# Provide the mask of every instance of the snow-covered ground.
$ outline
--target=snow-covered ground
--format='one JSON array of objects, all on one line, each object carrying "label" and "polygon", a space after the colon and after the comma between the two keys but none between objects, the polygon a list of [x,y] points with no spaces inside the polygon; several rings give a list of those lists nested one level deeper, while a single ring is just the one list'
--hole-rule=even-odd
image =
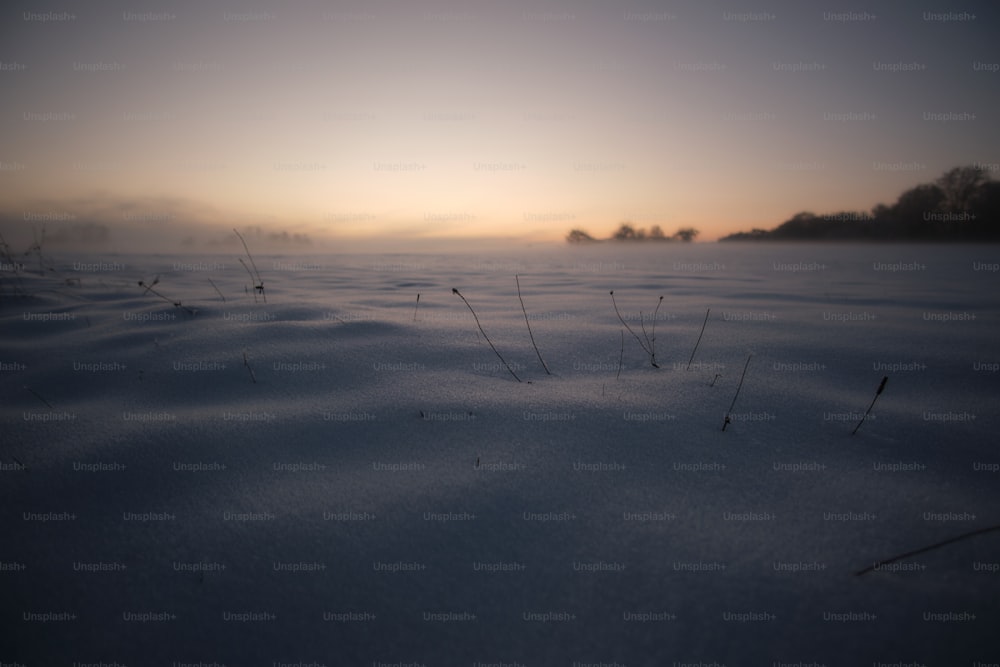
[{"label": "snow-covered ground", "polygon": [[[0,663],[31,665],[111,664],[128,665],[665,665],[880,664],[963,665],[1000,662],[1000,530],[968,538],[854,575],[883,559],[1000,522],[1000,251],[992,246],[609,244],[482,253],[255,257],[267,294],[255,298],[238,255],[45,256],[54,269],[39,276],[34,257],[0,273],[0,420]],[[615,314],[609,291],[637,337],[654,341],[658,368]],[[520,382],[501,364],[453,287],[459,290]],[[850,435],[885,375],[889,381],[861,429]],[[552,375],[536,357],[518,298],[516,274],[536,344]],[[725,432],[721,429],[749,355],[749,365]],[[688,363],[709,307],[707,325],[689,370]],[[158,275],[156,290],[182,308],[143,290]]]}]

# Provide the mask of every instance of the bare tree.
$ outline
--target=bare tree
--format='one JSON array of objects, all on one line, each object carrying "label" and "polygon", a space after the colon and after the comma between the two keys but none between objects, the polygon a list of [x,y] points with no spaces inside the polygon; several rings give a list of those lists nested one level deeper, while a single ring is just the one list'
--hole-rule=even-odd
[{"label": "bare tree", "polygon": [[979,191],[990,179],[987,171],[975,166],[954,167],[937,179],[936,184],[941,190],[944,196],[943,206],[946,211],[959,213],[970,211]]}]

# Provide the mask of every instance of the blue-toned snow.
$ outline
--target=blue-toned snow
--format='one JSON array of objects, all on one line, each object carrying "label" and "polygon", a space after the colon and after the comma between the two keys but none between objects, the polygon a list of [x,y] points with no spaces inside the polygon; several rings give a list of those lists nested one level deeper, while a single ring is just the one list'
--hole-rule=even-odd
[{"label": "blue-toned snow", "polygon": [[[995,246],[660,244],[632,246],[603,245],[468,254],[256,256],[268,303],[255,299],[238,256],[46,255],[54,270],[39,275],[31,257],[0,282],[0,465],[0,661],[27,665],[120,664],[528,665],[827,664],[909,663],[944,665],[1000,662],[1000,530],[909,557],[859,577],[854,572],[886,558],[1000,522],[1000,277]],[[654,339],[658,368],[620,323],[608,291],[636,335]],[[472,304],[486,333],[523,383],[501,366],[454,287]],[[547,376],[531,345],[515,286],[516,273],[539,351],[553,374]],[[197,311],[193,316],[137,286],[159,275],[156,291]],[[889,383],[856,436],[852,431],[886,374]],[[750,354],[749,368],[725,433],[723,420]],[[712,309],[690,371],[686,367],[708,309]]]}]

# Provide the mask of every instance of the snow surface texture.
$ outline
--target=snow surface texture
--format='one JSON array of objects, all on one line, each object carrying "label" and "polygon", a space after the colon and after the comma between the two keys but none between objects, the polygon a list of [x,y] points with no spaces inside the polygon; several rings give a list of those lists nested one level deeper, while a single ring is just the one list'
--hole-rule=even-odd
[{"label": "snow surface texture", "polygon": [[[255,257],[266,292],[255,296],[237,253],[221,256],[46,257],[54,269],[40,276],[31,259],[2,276],[0,508],[0,662],[33,665],[105,664],[554,665],[966,664],[1000,662],[1000,532],[984,533],[856,575],[880,560],[1000,522],[998,252],[992,247],[805,245],[600,246],[490,255]],[[523,382],[515,382],[480,333],[454,288],[470,301],[488,337]],[[613,311],[610,290],[631,330],[654,343],[658,370]],[[515,287],[516,274],[539,351],[553,374],[545,374],[530,341]],[[850,436],[884,375],[889,383],[857,435]],[[724,433],[724,419],[750,354],[749,369]],[[160,276],[154,290],[197,311],[194,315],[142,289]],[[708,308],[712,309],[693,363],[686,368]]]}]

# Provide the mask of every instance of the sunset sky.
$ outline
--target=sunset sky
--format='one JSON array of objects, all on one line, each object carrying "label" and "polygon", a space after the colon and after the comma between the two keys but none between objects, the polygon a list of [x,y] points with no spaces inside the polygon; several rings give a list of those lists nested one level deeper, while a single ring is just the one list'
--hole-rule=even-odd
[{"label": "sunset sky", "polygon": [[575,226],[605,237],[625,218],[638,226],[697,227],[703,241],[750,227],[771,228],[799,211],[865,210],[960,164],[1000,164],[1000,4],[983,2],[931,3],[711,2],[317,2],[306,1],[242,3],[207,0],[186,4],[101,2],[7,6],[0,21],[0,211],[10,225],[99,222],[117,230],[176,230],[176,238],[211,239],[213,231],[248,224],[313,239],[448,237],[509,237],[527,240],[560,240]]}]

